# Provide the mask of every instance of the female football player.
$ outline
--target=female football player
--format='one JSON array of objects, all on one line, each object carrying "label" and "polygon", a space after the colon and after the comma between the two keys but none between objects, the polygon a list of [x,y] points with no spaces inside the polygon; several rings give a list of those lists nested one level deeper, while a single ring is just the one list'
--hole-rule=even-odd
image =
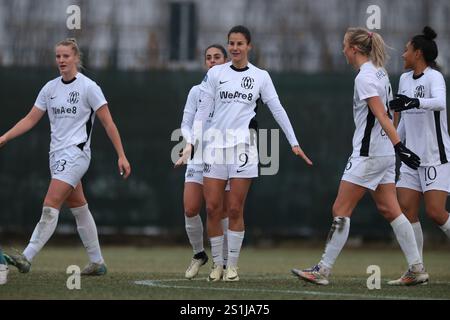
[{"label": "female football player", "polygon": [[88,206],[83,190],[81,179],[88,169],[91,157],[90,147],[92,128],[95,116],[99,118],[118,155],[118,166],[120,174],[126,179],[131,173],[130,165],[126,157],[118,130],[111,116],[107,102],[99,86],[93,81],[79,72],[79,66],[81,62],[81,54],[75,39],[68,39],[58,43],[55,47],[56,63],[61,76],[48,82],[41,90],[31,111],[10,130],[0,137],[0,148],[9,141],[25,133],[34,127],[47,111],[49,117],[51,130],[51,140],[49,157],[51,180],[47,193],[44,200],[41,218],[32,235],[29,243],[23,252],[6,256],[9,264],[13,264],[23,273],[29,272],[32,260],[53,234],[56,227],[61,206],[65,203],[69,207],[75,218],[79,235],[87,251],[90,262],[82,271],[82,275],[104,275],[107,270],[101,252],[95,223]]},{"label": "female football player", "polygon": [[[186,169],[183,202],[184,202],[185,222],[185,228],[194,253],[193,257],[190,264],[185,273],[186,279],[193,279],[198,273],[200,267],[208,262],[208,257],[204,250],[203,231],[203,224],[199,214],[203,200],[203,165],[200,163],[196,164],[190,162],[190,158],[193,148],[191,139],[192,135],[192,129],[194,118],[198,108],[200,91],[200,85],[193,86],[189,92],[184,111],[181,126],[182,133],[187,142],[187,144],[183,151],[182,157],[176,162],[175,167],[178,167],[187,162],[189,162]],[[206,49],[204,55],[206,69],[209,69],[216,65],[222,64],[226,62],[227,56],[226,50],[221,45],[213,44]],[[228,219],[226,216],[226,208],[222,211],[225,215],[221,221],[224,234],[223,249],[224,267],[227,263],[227,239],[226,234],[228,227]]]},{"label": "female football player", "polygon": [[384,41],[378,33],[368,31],[362,28],[349,28],[345,34],[343,44],[343,52],[349,64],[359,71],[355,79],[353,108],[354,120],[356,128],[353,138],[353,152],[346,166],[332,210],[333,221],[324,253],[320,262],[311,268],[303,270],[293,269],[294,274],[303,280],[322,285],[327,285],[331,270],[348,237],[350,226],[350,218],[356,205],[369,189],[379,211],[391,225],[398,241],[406,257],[409,267],[408,271],[398,280],[390,281],[391,285],[414,285],[428,281],[428,275],[425,271],[417,248],[413,230],[411,224],[403,214],[396,198],[395,183],[395,152],[399,155],[401,160],[416,171],[420,163],[420,158],[402,144],[391,120],[388,108],[388,103],[392,96],[390,83],[387,72],[384,68],[386,57]]},{"label": "female football player", "polygon": [[400,171],[400,175],[397,185],[397,194],[401,208],[412,224],[419,251],[422,257],[423,245],[423,236],[419,216],[420,199],[424,199],[426,213],[440,228],[450,238],[450,223],[449,214],[446,209],[446,203],[450,187],[450,164],[448,160],[450,156],[450,139],[447,127],[446,88],[444,77],[436,68],[436,59],[438,55],[438,48],[434,40],[437,35],[434,30],[427,26],[423,29],[423,33],[415,36],[406,44],[405,51],[403,55],[405,69],[412,70],[403,74],[400,79],[398,95],[390,103],[391,109],[401,113],[401,127],[405,134],[406,144],[415,150],[421,159],[421,164],[418,170],[412,170],[402,164]]},{"label": "female football player", "polygon": [[[248,61],[248,55],[251,48],[251,33],[245,26],[235,26],[228,32],[228,52],[232,61],[210,69],[202,82],[199,108],[194,121],[194,141],[202,142],[204,137],[207,144],[203,151],[204,173],[204,191],[208,220],[208,235],[210,239],[213,267],[207,281],[238,281],[237,265],[244,235],[244,226],[243,211],[246,198],[252,179],[258,176],[258,156],[255,137],[250,129],[254,121],[256,104],[259,98],[267,105],[287,137],[294,154],[304,159],[308,164],[312,164],[300,147],[288,117],[278,98],[275,88],[267,71],[258,68]],[[229,179],[231,189],[226,200],[227,215],[229,219],[228,240],[228,260],[226,270],[223,274],[223,231],[220,222],[223,216],[223,204],[226,184]],[[214,113],[208,130],[204,136],[201,132],[210,113]]]}]

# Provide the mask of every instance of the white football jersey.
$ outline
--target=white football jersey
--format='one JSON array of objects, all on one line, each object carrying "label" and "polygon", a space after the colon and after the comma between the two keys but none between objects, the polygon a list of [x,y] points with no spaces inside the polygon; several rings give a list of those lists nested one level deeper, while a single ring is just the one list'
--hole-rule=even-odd
[{"label": "white football jersey", "polygon": [[387,135],[382,128],[379,122],[371,111],[367,103],[366,99],[373,97],[378,96],[385,105],[386,112],[392,118],[388,108],[389,101],[392,100],[392,91],[388,75],[385,69],[375,67],[370,60],[362,65],[358,74],[355,79],[353,105],[353,111],[355,126],[356,127],[353,138],[353,151],[352,156],[363,156],[367,157],[378,156],[387,156],[395,154],[393,146]]},{"label": "white football jersey", "polygon": [[200,87],[202,94],[205,94],[214,100],[212,109],[208,110],[208,114],[211,119],[210,127],[210,131],[217,130],[221,133],[221,139],[214,139],[210,142],[209,146],[216,148],[225,148],[232,147],[241,143],[245,143],[250,144],[250,129],[254,123],[258,98],[267,105],[290,142],[291,146],[298,145],[294,132],[284,109],[279,102],[278,96],[271,79],[267,71],[260,69],[249,63],[244,69],[238,69],[233,66],[231,62],[212,67],[208,72]]},{"label": "white football jersey", "polygon": [[399,89],[398,93],[413,98],[418,98],[420,102],[420,109],[412,109],[401,112],[401,117],[404,127],[407,147],[417,154],[421,159],[421,166],[432,166],[447,163],[450,156],[450,141],[447,124],[446,95],[446,87],[444,78],[440,72],[429,67],[428,66],[420,76],[414,77],[413,71],[402,74],[400,78]]},{"label": "white football jersey", "polygon": [[87,77],[78,72],[75,79],[69,83],[64,83],[61,77],[49,81],[41,90],[35,103],[36,107],[47,112],[50,120],[51,134],[50,153],[75,145],[86,151],[90,150],[90,138],[96,111],[107,102],[99,86]]},{"label": "white football jersey", "polygon": [[[192,144],[192,134],[193,126],[195,115],[197,111],[200,100],[200,85],[195,85],[197,86],[193,86],[189,92],[186,103],[184,108],[182,121],[181,126],[182,135],[186,139],[187,143]],[[205,129],[206,131],[211,122],[211,118],[214,113],[211,112],[205,125]]]}]

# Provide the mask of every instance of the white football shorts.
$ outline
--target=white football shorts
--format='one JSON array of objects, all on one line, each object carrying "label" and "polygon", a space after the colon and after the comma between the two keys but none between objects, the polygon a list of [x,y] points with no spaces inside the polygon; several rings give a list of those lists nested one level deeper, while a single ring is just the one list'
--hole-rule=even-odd
[{"label": "white football shorts", "polygon": [[50,153],[49,158],[49,162],[51,178],[54,179],[60,180],[69,184],[75,189],[88,169],[90,164],[90,152],[83,151],[75,145],[70,147]]},{"label": "white football shorts", "polygon": [[422,193],[432,190],[444,191],[450,193],[450,163],[442,164],[434,166],[419,167],[418,170],[414,170],[402,163],[400,170],[400,174],[396,186],[397,187],[412,189]]},{"label": "white football shorts", "polygon": [[[185,178],[185,183],[191,182],[192,183],[196,183],[202,185],[203,185],[203,170],[204,166],[202,163],[201,165],[197,164],[188,164],[186,169]],[[230,184],[229,179],[224,190],[229,191],[230,189]]]},{"label": "white football shorts", "polygon": [[204,177],[226,180],[233,178],[251,178],[258,177],[258,152],[256,146],[247,144],[239,144],[235,146],[227,148],[206,148],[204,155],[204,168],[203,173]]},{"label": "white football shorts", "polygon": [[350,157],[343,174],[342,179],[343,180],[359,185],[374,191],[377,189],[378,185],[382,184],[395,183],[395,163],[396,157],[394,155],[390,156],[364,157],[359,156],[355,157]]}]

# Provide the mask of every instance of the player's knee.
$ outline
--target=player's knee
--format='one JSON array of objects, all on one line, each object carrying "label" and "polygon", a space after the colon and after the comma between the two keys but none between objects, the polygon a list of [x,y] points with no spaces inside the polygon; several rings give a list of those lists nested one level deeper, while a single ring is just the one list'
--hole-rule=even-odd
[{"label": "player's knee", "polygon": [[396,207],[388,204],[382,203],[378,203],[377,206],[377,208],[379,212],[383,217],[389,221],[393,221],[399,214],[399,207]]},{"label": "player's knee", "polygon": [[446,213],[446,212],[445,208],[442,208],[441,206],[431,203],[429,203],[425,205],[425,209],[427,216],[431,219],[436,222],[441,220],[440,217],[448,215]]},{"label": "player's knee", "polygon": [[377,208],[380,214],[381,214],[386,217],[390,215],[392,211],[391,208],[387,205],[380,203],[382,204],[377,204]]},{"label": "player's knee", "polygon": [[200,206],[188,205],[186,206],[185,207],[185,216],[191,218],[199,214],[200,210]]},{"label": "player's knee", "polygon": [[202,198],[196,199],[198,198],[193,198],[185,197],[183,205],[184,205],[185,215],[188,217],[192,217],[196,215],[200,212],[203,200]]},{"label": "player's knee", "polygon": [[241,206],[236,205],[233,205],[229,206],[226,213],[229,219],[232,220],[239,219],[242,215],[242,210]]},{"label": "player's knee", "polygon": [[344,216],[348,213],[346,207],[341,203],[337,201],[335,201],[332,207],[332,211],[333,217]]},{"label": "player's knee", "polygon": [[49,207],[54,208],[59,210],[61,208],[63,201],[63,200],[56,196],[48,195],[47,195],[44,200],[44,202],[43,206],[45,207]]},{"label": "player's knee", "polygon": [[65,203],[69,208],[77,208],[85,206],[87,203],[86,201],[76,200],[71,200],[67,199]]},{"label": "player's knee", "polygon": [[212,202],[208,203],[207,202],[206,209],[208,217],[208,218],[213,219],[221,219],[222,213],[222,205],[218,203]]},{"label": "player's knee", "polygon": [[399,204],[401,209],[403,213],[408,213],[413,211],[413,209],[409,203],[405,201],[401,201],[399,198]]}]

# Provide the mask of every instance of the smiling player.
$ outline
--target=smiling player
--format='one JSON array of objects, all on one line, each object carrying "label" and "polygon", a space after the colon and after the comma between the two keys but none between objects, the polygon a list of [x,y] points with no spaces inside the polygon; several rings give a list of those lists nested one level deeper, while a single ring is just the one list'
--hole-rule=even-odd
[{"label": "smiling player", "polygon": [[414,36],[406,45],[403,56],[405,69],[411,69],[400,77],[398,96],[390,102],[391,109],[401,113],[401,128],[404,132],[407,145],[415,149],[422,160],[421,165],[417,171],[402,165],[400,169],[400,176],[397,185],[397,193],[400,205],[403,211],[412,224],[419,251],[422,256],[423,248],[423,237],[421,225],[419,219],[419,210],[421,198],[424,199],[426,213],[450,239],[450,219],[446,207],[447,196],[450,191],[450,139],[447,126],[446,87],[444,78],[437,68],[435,61],[438,55],[438,48],[434,40],[437,35],[431,27],[425,27],[422,34]]}]

